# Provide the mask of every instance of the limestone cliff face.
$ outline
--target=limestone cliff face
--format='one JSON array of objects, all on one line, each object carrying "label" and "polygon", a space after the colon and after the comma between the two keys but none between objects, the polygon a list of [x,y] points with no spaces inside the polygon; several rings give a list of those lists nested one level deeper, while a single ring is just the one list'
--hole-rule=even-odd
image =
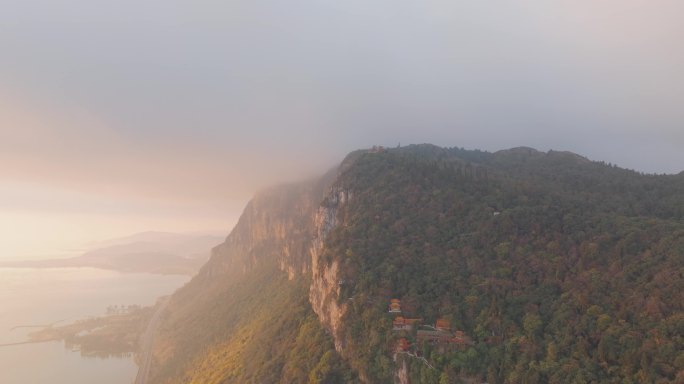
[{"label": "limestone cliff face", "polygon": [[311,263],[310,251],[312,241],[316,236],[315,217],[331,179],[329,174],[320,179],[276,187],[258,193],[248,204],[234,229],[224,243],[214,248],[211,259],[199,273],[209,277],[235,273],[244,273],[263,263],[275,263],[293,279],[298,275],[311,273]]},{"label": "limestone cliff face", "polygon": [[337,303],[340,290],[339,264],[334,256],[323,262],[326,236],[340,223],[340,212],[352,197],[352,193],[339,186],[329,186],[338,172],[334,171],[319,180],[271,188],[256,195],[245,209],[238,223],[225,242],[214,249],[212,257],[200,273],[209,278],[222,278],[232,273],[244,274],[261,263],[274,262],[293,279],[299,276],[311,278],[309,300],[314,311],[324,326],[329,329],[334,337],[336,349],[340,352],[343,348],[339,332],[346,305]]},{"label": "limestone cliff face", "polygon": [[211,259],[201,270],[198,279],[208,281],[225,279],[244,274],[263,264],[270,263],[288,274],[290,279],[304,278],[310,280],[309,300],[312,308],[325,328],[332,334],[337,352],[345,352],[341,334],[342,320],[347,308],[345,302],[339,303],[341,273],[337,255],[327,255],[325,246],[326,238],[342,221],[345,207],[353,197],[352,192],[335,183],[336,179],[350,162],[346,163],[317,180],[271,188],[256,195],[246,207],[238,223],[224,243],[214,248]]},{"label": "limestone cliff face", "polygon": [[351,192],[345,190],[339,187],[333,187],[316,214],[314,219],[316,235],[312,242],[310,250],[311,259],[312,279],[309,296],[309,300],[314,311],[318,316],[323,325],[330,330],[333,336],[336,350],[340,353],[344,347],[340,333],[342,318],[346,310],[346,304],[338,304],[341,283],[338,261],[334,258],[329,262],[323,260],[324,245],[327,235],[338,225],[340,220],[339,215],[340,211],[352,196]]},{"label": "limestone cliff face", "polygon": [[398,367],[395,372],[395,383],[400,384],[410,384],[408,368],[408,365],[406,359],[401,359],[400,365]]}]

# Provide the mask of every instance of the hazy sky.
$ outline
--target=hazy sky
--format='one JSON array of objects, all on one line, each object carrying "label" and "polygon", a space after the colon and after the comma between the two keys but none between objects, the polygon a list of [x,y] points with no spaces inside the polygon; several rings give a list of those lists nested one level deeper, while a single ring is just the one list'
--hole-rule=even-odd
[{"label": "hazy sky", "polygon": [[440,145],[495,150],[521,145],[578,152],[588,157],[647,172],[674,173],[684,170],[684,5],[681,0],[294,0],[183,1],[131,0],[0,0],[0,234],[0,259],[62,254],[85,242],[150,229],[181,231],[230,228],[251,194],[262,186],[325,171],[351,150],[362,147],[429,142]]}]

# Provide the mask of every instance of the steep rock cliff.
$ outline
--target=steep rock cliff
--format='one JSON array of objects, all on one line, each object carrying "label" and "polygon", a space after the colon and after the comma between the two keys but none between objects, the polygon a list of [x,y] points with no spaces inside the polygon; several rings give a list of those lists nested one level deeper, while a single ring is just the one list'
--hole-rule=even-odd
[{"label": "steep rock cliff", "polygon": [[234,229],[227,238],[225,242],[214,248],[211,258],[199,274],[208,277],[229,274],[238,272],[244,274],[261,264],[275,261],[280,269],[288,273],[289,279],[294,279],[297,275],[308,274],[311,270],[311,258],[310,254],[311,244],[317,233],[315,222],[320,203],[338,171],[334,170],[318,179],[274,187],[260,192],[249,202]]},{"label": "steep rock cliff", "polygon": [[309,296],[309,300],[313,309],[324,326],[331,331],[335,342],[335,348],[340,353],[343,348],[342,339],[340,333],[341,321],[346,309],[346,304],[338,304],[340,292],[340,286],[345,283],[339,276],[339,263],[335,258],[331,261],[323,260],[324,245],[326,237],[340,223],[339,212],[352,196],[351,192],[334,185],[319,208],[314,220],[316,233],[310,248],[312,271],[312,279]]},{"label": "steep rock cliff", "polygon": [[[347,191],[333,186],[342,166],[316,179],[270,188],[259,193],[249,202],[234,229],[223,243],[213,249],[211,258],[188,284],[173,295],[158,334],[152,369],[152,383],[217,382],[228,379],[249,382],[276,382],[268,376],[258,376],[266,372],[281,377],[280,382],[302,382],[296,376],[310,374],[330,382],[346,382],[354,377],[338,357],[325,353],[326,343],[330,343],[330,349],[342,349],[337,336],[345,308],[337,304],[339,292],[337,263],[323,262],[325,238],[339,223],[339,212],[352,195]],[[254,354],[267,342],[267,335],[296,339],[288,345],[292,350],[317,348],[321,361],[316,363],[316,356],[308,356],[310,367],[298,361],[297,353],[283,350],[284,341],[273,345],[278,349],[256,359]],[[268,364],[283,365],[280,372],[266,371],[255,367]],[[312,332],[317,332],[319,339],[314,347],[305,345]],[[318,329],[308,320],[302,323],[303,318],[314,318]],[[289,285],[280,281],[286,274]],[[302,288],[309,292],[302,295]],[[212,374],[207,373],[211,365]],[[311,370],[298,373],[302,369]]]},{"label": "steep rock cliff", "polygon": [[350,167],[362,152],[352,152],[339,166],[318,179],[275,187],[258,193],[247,205],[235,228],[224,242],[215,248],[211,259],[201,271],[202,275],[209,277],[239,272],[244,274],[261,264],[274,260],[282,271],[286,272],[290,280],[300,277],[311,280],[309,295],[311,306],[323,325],[333,335],[336,351],[344,349],[339,329],[347,306],[339,303],[340,286],[344,283],[339,276],[339,263],[335,257],[323,260],[326,236],[342,221],[340,215],[346,205],[353,197],[353,192],[334,183],[339,175]]}]

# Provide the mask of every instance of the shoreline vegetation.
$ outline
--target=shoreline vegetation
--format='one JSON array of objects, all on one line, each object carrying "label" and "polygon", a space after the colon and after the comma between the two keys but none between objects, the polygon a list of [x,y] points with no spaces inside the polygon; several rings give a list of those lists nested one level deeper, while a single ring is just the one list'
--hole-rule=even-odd
[{"label": "shoreline vegetation", "polygon": [[139,346],[139,339],[154,311],[154,306],[143,307],[133,306],[115,306],[109,307],[105,315],[76,321],[69,324],[58,326],[50,325],[42,329],[28,334],[28,340],[21,342],[0,345],[5,346],[56,341],[63,341],[65,348],[80,352],[82,357],[96,357],[100,358],[121,357],[128,357],[137,351]]}]

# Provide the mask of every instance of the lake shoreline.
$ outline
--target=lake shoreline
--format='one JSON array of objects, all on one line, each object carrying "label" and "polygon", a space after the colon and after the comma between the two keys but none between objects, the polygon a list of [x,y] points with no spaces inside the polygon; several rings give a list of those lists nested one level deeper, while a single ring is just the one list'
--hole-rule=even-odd
[{"label": "lake shoreline", "polygon": [[[110,323],[117,328],[101,329],[99,336],[94,332],[78,333],[79,322],[93,330],[105,322],[97,324],[95,319],[110,314],[123,316],[126,312],[140,308],[154,306],[159,298],[170,294],[190,280],[188,276],[169,276],[146,273],[125,273],[95,268],[80,268],[68,267],[58,269],[0,268],[0,302],[4,304],[0,309],[0,359],[3,363],[0,372],[0,383],[17,383],[86,384],[96,382],[103,384],[133,383],[139,368],[129,345],[134,345],[138,335],[138,325],[144,323],[141,316],[138,323],[115,316]],[[56,331],[70,325],[75,327],[69,333],[78,335],[68,342]],[[41,331],[45,332],[39,340],[30,340],[30,335]],[[108,355],[101,349],[102,345],[114,347]]]}]

